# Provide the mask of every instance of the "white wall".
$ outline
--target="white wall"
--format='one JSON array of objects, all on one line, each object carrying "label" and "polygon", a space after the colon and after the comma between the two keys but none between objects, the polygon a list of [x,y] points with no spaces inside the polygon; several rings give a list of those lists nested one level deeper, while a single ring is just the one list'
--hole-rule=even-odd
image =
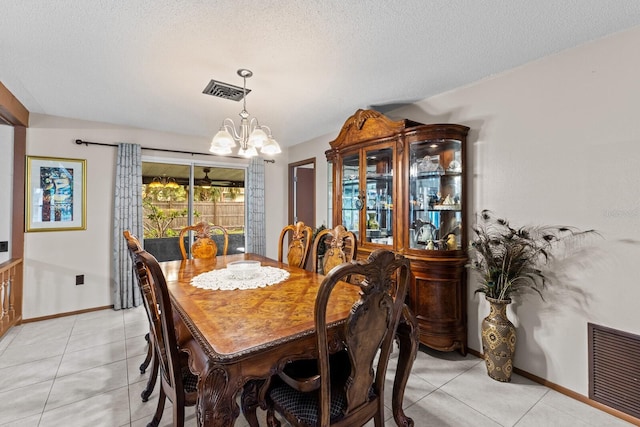
[{"label": "white wall", "polygon": [[[546,292],[544,302],[534,295],[527,295],[510,306],[510,316],[519,329],[515,366],[586,396],[588,392],[587,323],[591,322],[640,335],[637,303],[640,299],[636,263],[640,255],[640,128],[637,124],[640,107],[640,48],[640,26],[632,30],[581,46],[389,113],[393,118],[404,117],[425,123],[451,122],[470,126],[469,145],[472,161],[472,212],[489,209],[517,224],[565,224],[585,229],[596,228],[603,236],[592,247],[553,267],[560,279]],[[469,347],[481,351],[479,325],[489,310],[483,298],[473,294],[475,285],[473,281],[468,288]],[[330,136],[322,148],[316,139],[291,150],[290,162],[308,156],[307,152],[327,149]],[[318,185],[318,201],[326,197],[326,188]],[[336,134],[342,124],[336,123]]]},{"label": "white wall", "polygon": [[[113,126],[108,124],[83,121],[33,114],[30,119],[30,126],[27,130],[27,155],[48,156],[83,159],[87,159],[87,229],[81,231],[30,232],[25,234],[25,263],[23,315],[25,319],[112,305],[112,275],[111,267],[113,190],[117,149],[113,147],[91,146],[80,146],[73,142],[77,139],[103,143],[127,142],[140,144],[144,147],[172,149],[184,151],[207,152],[210,140],[203,138]],[[276,241],[282,226],[286,221],[286,199],[282,199],[282,186],[286,179],[282,172],[284,161],[278,159],[275,164],[265,163],[266,187],[266,197],[269,203],[273,202],[284,209],[267,209],[266,224],[276,224],[277,232],[267,233],[267,241],[272,244],[267,251],[267,256],[277,257]],[[207,156],[194,156],[143,150],[143,155],[159,158],[185,158],[203,163],[220,161],[245,165],[247,161]],[[79,274],[85,274],[85,285],[75,286],[75,276]]]},{"label": "white wall", "polygon": [[7,261],[11,258],[11,251],[12,203],[13,169],[13,146],[14,132],[13,127],[6,125],[0,125],[0,186],[3,190],[0,194],[0,241],[7,241],[10,249],[6,252],[0,252],[0,263]]}]

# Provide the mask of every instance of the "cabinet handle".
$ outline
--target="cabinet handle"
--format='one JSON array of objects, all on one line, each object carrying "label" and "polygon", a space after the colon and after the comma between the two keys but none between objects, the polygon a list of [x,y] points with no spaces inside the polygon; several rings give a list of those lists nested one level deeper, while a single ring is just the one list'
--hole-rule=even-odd
[{"label": "cabinet handle", "polygon": [[357,197],[356,204],[357,209],[362,210],[364,206],[365,202],[365,192],[361,190],[359,193]]}]

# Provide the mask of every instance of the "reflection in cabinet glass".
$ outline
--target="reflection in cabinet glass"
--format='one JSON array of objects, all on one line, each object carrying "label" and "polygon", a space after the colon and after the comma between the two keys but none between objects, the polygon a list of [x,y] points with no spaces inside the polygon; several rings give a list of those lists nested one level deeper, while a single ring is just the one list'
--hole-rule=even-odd
[{"label": "reflection in cabinet glass", "polygon": [[425,125],[409,120],[394,121],[373,110],[358,110],[353,116],[349,117],[326,153],[329,164],[332,200],[332,225],[342,224],[358,236],[358,259],[364,259],[375,249],[383,247],[406,255],[411,260],[412,282],[407,304],[417,316],[420,342],[437,350],[466,352],[466,283],[465,266],[467,262],[465,226],[466,222],[465,155],[464,149],[468,127],[455,124],[441,124]]}]

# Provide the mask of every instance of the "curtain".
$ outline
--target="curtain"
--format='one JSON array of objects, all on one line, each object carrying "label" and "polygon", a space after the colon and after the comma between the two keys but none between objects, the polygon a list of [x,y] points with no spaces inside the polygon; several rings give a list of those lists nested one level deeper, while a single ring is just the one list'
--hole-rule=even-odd
[{"label": "curtain", "polygon": [[119,143],[116,166],[113,227],[113,276],[114,280],[113,293],[113,303],[116,310],[135,307],[142,303],[141,294],[123,235],[123,230],[128,230],[142,241],[143,235],[142,206],[142,172],[141,145],[135,144]]},{"label": "curtain", "polygon": [[266,255],[265,210],[264,181],[264,160],[257,156],[252,158],[248,168],[247,187],[247,206],[246,249],[246,253],[254,253],[262,255]]}]

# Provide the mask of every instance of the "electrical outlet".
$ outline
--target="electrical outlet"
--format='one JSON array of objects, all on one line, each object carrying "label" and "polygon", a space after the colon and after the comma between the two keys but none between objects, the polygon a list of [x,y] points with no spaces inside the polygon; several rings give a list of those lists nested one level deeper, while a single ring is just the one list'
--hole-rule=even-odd
[{"label": "electrical outlet", "polygon": [[1,241],[0,244],[0,252],[8,252],[8,241]]},{"label": "electrical outlet", "polygon": [[84,275],[76,275],[76,285],[83,285],[84,283]]}]

